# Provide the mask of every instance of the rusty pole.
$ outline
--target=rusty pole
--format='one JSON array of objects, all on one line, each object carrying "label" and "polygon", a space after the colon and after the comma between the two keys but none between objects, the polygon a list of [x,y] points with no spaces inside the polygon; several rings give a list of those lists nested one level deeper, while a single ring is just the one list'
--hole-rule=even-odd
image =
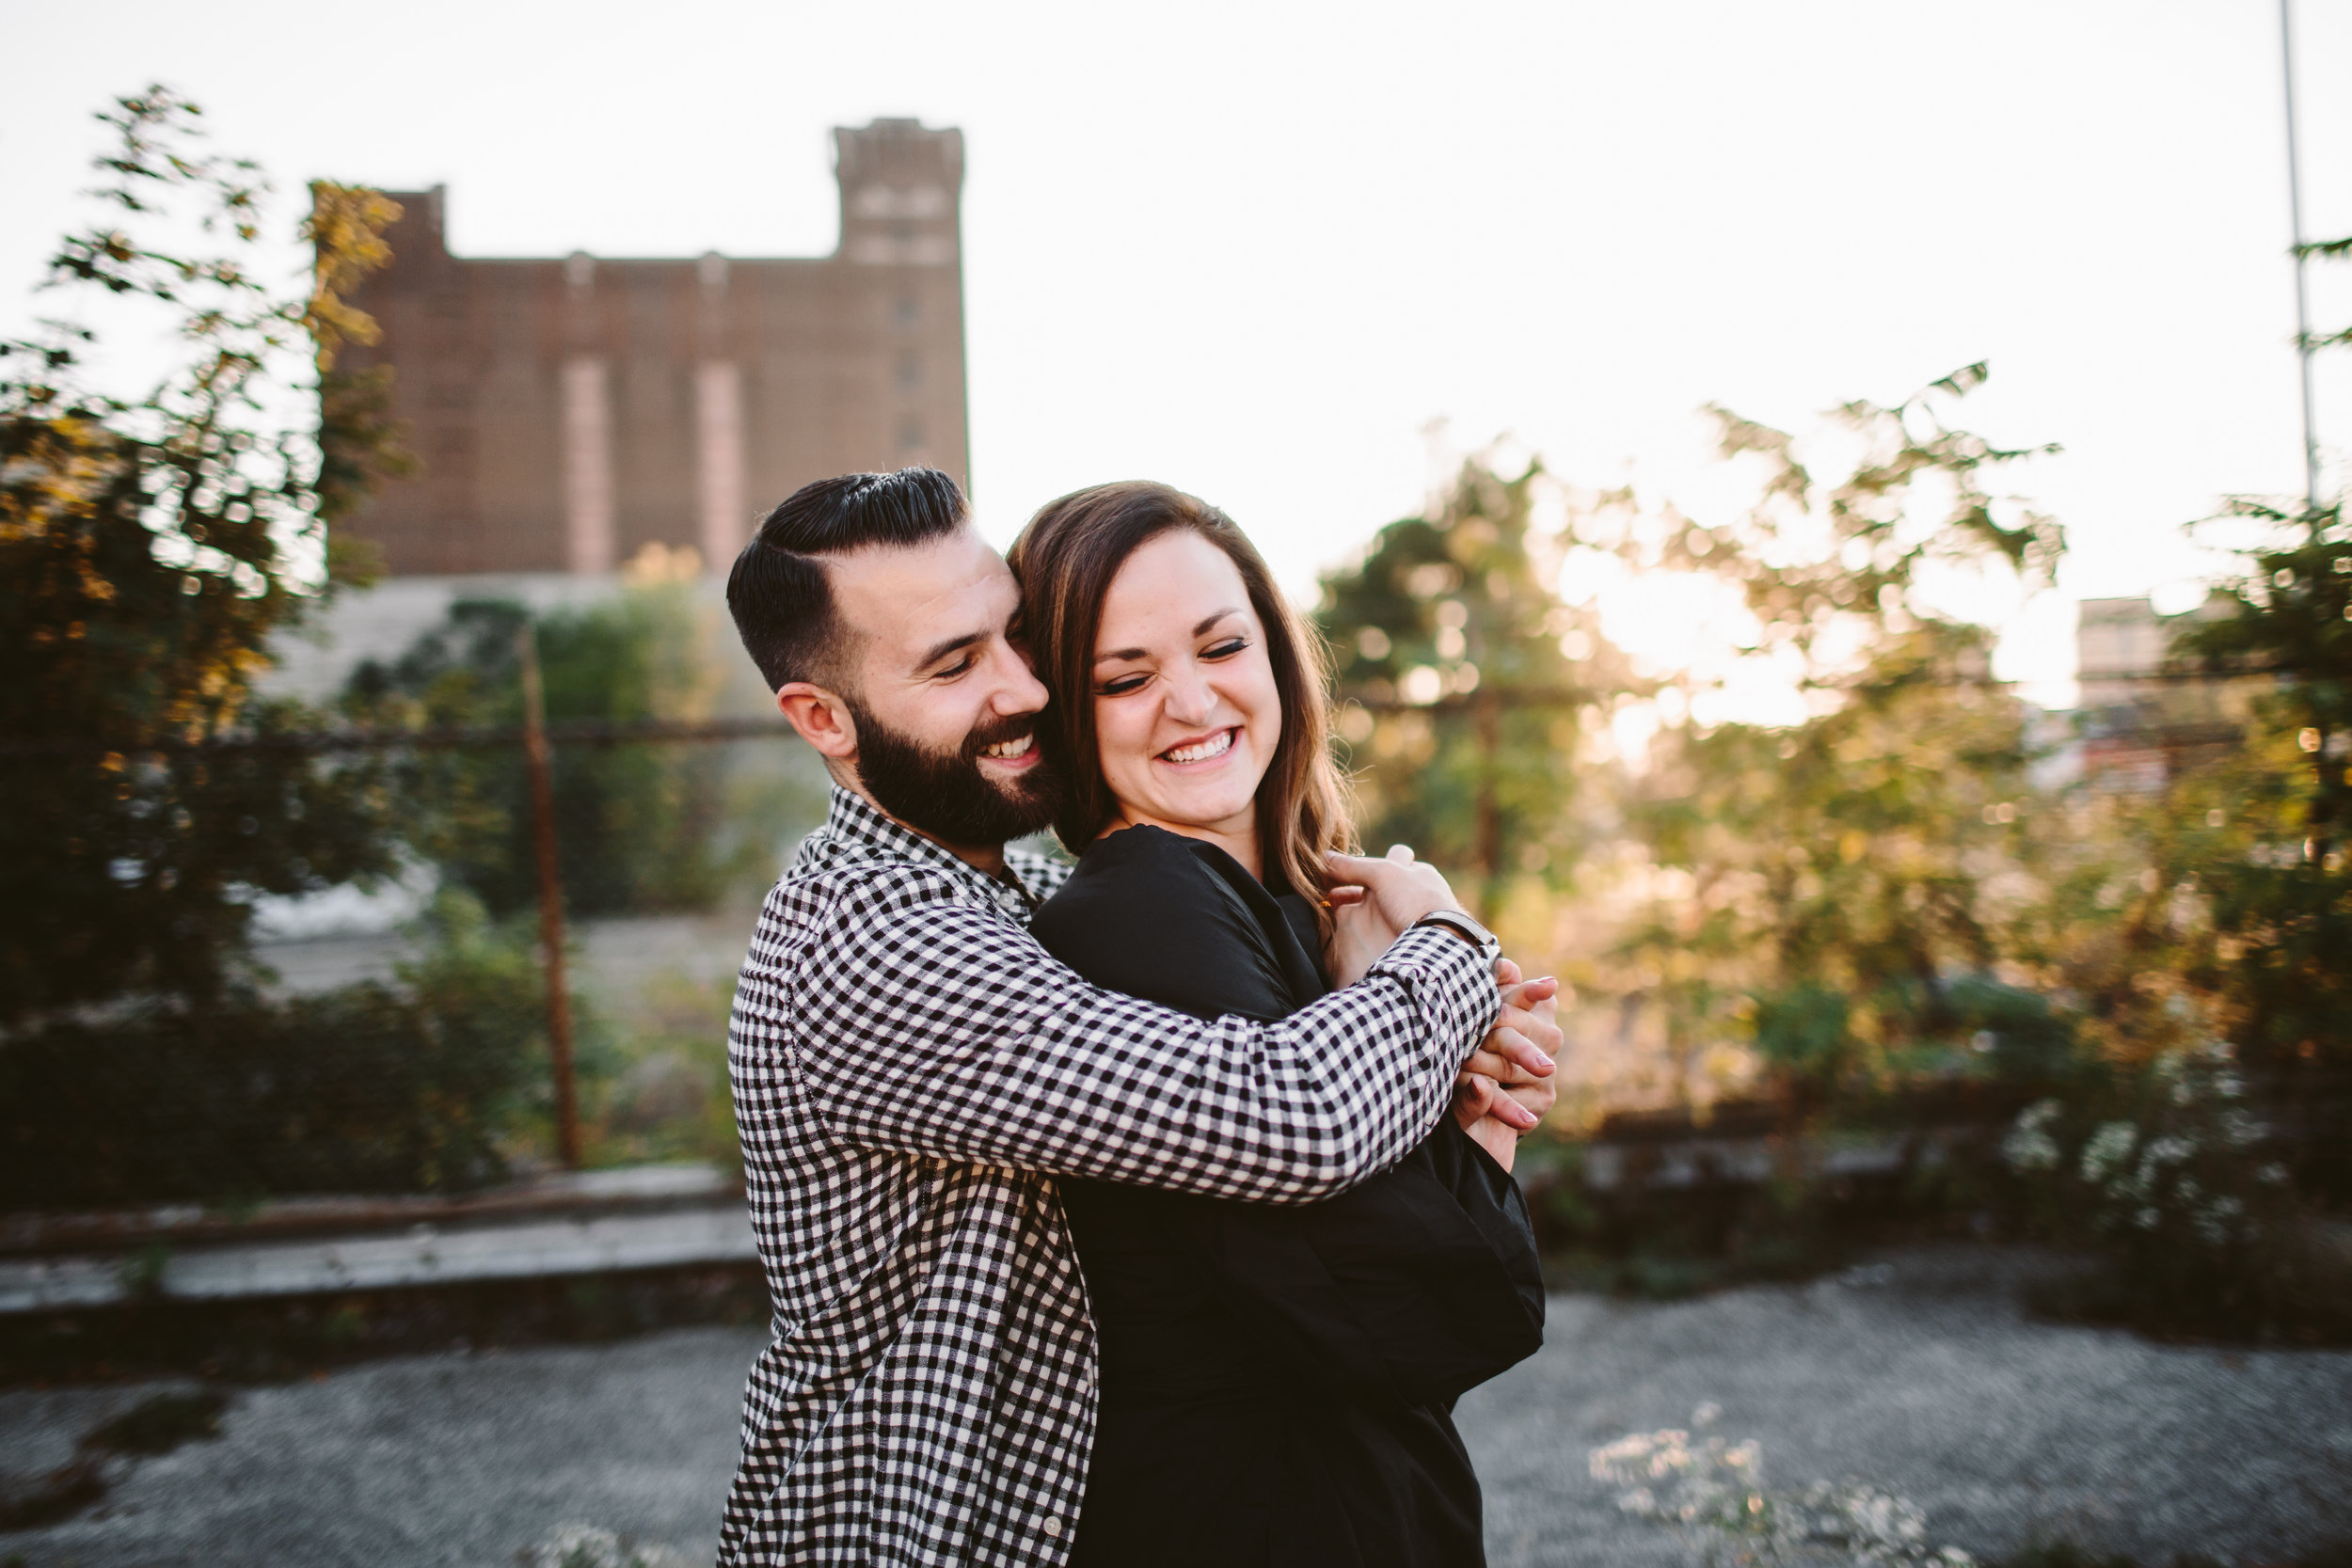
[{"label": "rusty pole", "polygon": [[525,753],[532,808],[548,1026],[557,1118],[557,1152],[564,1168],[576,1170],[580,1164],[580,1134],[573,1068],[572,1031],[564,961],[565,942],[542,681],[533,625],[527,619],[516,633],[523,689]]}]

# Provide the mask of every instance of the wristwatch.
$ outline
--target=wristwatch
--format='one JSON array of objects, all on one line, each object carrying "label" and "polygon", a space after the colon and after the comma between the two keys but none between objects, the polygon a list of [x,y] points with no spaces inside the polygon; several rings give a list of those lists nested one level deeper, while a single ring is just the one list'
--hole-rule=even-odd
[{"label": "wristwatch", "polygon": [[1448,929],[1470,943],[1490,962],[1500,955],[1499,940],[1480,923],[1466,912],[1456,909],[1442,909],[1430,911],[1416,921],[1411,928],[1440,927]]}]

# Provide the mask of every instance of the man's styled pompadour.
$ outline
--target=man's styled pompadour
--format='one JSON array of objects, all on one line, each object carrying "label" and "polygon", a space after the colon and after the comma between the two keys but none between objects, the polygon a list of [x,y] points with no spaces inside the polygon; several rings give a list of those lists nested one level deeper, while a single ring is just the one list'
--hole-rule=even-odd
[{"label": "man's styled pompadour", "polygon": [[969,506],[953,478],[934,468],[912,467],[890,473],[853,473],[807,484],[769,513],[734,563],[727,583],[727,603],[744,648],[773,691],[793,680],[837,688],[844,644],[823,558],[870,546],[911,546],[948,534],[967,522]]}]

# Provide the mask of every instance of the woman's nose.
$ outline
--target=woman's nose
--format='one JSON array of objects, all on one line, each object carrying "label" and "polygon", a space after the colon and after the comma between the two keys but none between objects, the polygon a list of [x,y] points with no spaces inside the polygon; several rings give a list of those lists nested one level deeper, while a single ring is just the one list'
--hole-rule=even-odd
[{"label": "woman's nose", "polygon": [[1198,670],[1188,670],[1163,672],[1165,695],[1163,707],[1168,717],[1181,723],[1205,722],[1216,707],[1216,696]]}]

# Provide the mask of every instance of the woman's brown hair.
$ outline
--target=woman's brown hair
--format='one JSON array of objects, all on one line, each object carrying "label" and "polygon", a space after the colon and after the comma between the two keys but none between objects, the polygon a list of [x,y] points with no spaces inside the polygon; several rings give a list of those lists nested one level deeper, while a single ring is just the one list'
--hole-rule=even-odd
[{"label": "woman's brown hair", "polygon": [[1031,519],[1008,554],[1022,587],[1024,632],[1039,676],[1053,698],[1041,734],[1069,782],[1067,802],[1054,823],[1057,835],[1073,853],[1082,852],[1112,819],[1117,807],[1100,766],[1092,673],[1103,607],[1117,572],[1141,545],[1170,530],[1189,529],[1218,547],[1234,563],[1263,631],[1281,708],[1281,736],[1256,795],[1258,834],[1263,861],[1314,904],[1328,928],[1327,851],[1356,847],[1346,781],[1330,756],[1327,669],[1321,639],[1290,608],[1260,554],[1234,523],[1216,508],[1162,483],[1129,482],[1094,486],[1050,502]]}]

